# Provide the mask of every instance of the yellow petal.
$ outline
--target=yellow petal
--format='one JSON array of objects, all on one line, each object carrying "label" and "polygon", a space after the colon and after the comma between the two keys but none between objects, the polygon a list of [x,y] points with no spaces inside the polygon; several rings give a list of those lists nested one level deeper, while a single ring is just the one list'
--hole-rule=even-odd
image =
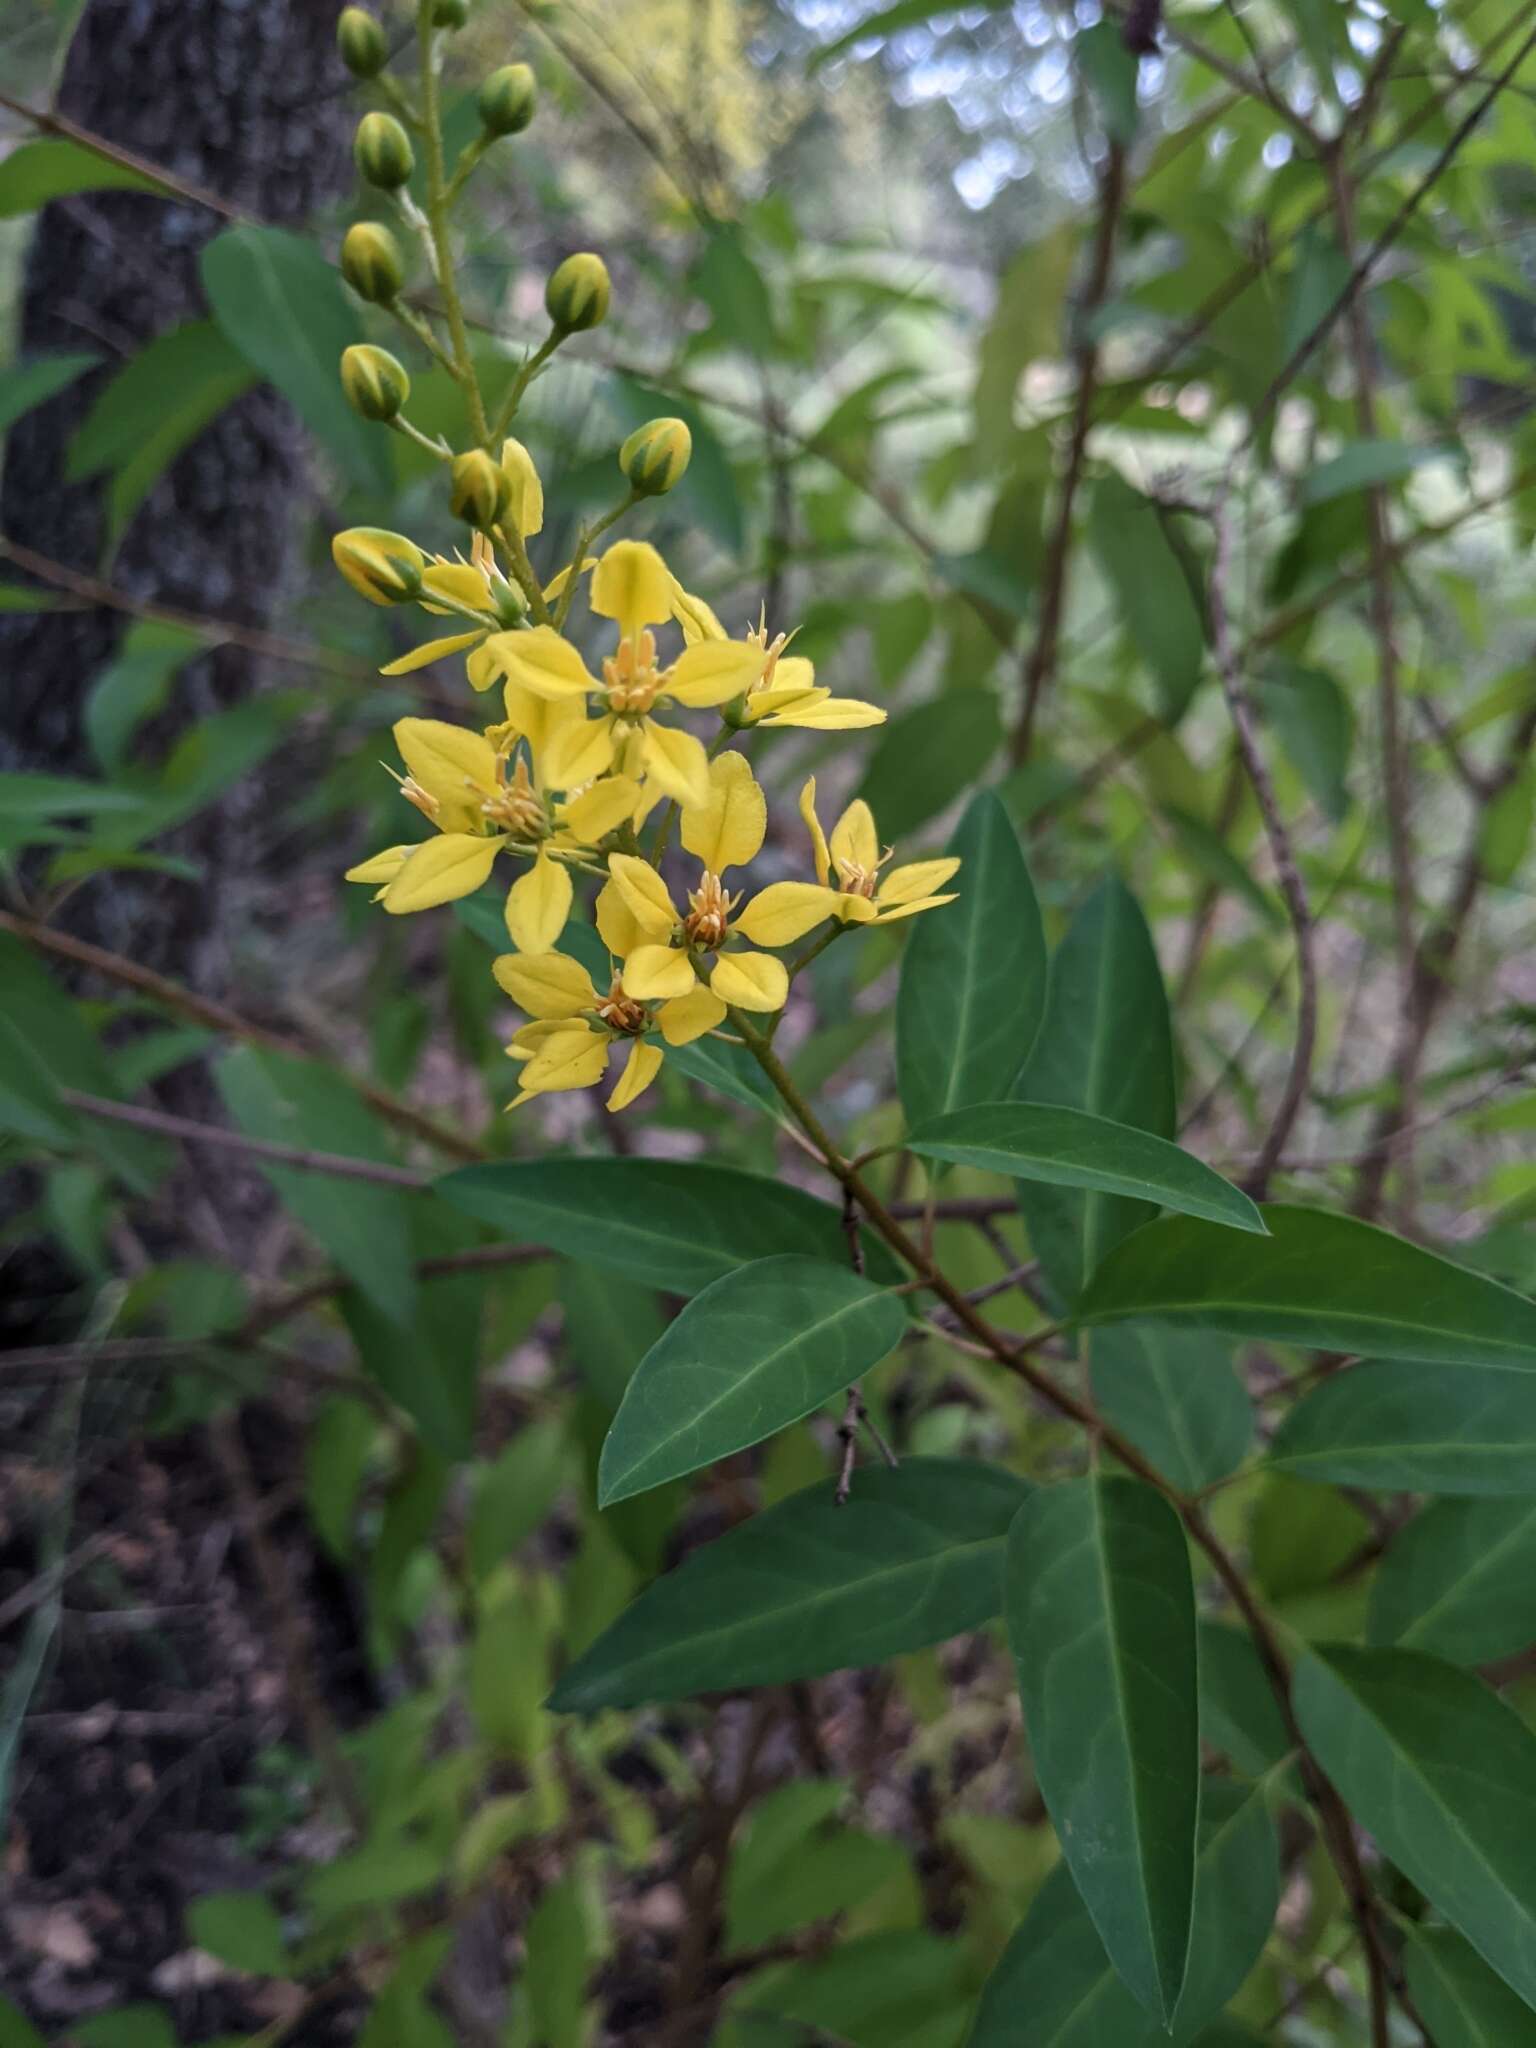
[{"label": "yellow petal", "polygon": [[935,907],[939,907],[957,900],[956,894],[950,893],[903,902],[881,908],[872,921],[886,923],[910,916]]},{"label": "yellow petal", "polygon": [[804,784],[799,801],[799,810],[811,837],[815,867],[818,879],[823,885],[828,882],[830,871],[828,846],[815,809],[816,783],[813,776]]},{"label": "yellow petal", "polygon": [[[484,571],[470,563],[439,561],[433,563],[423,571],[422,582],[425,591],[451,600],[455,604],[489,612],[494,611]],[[423,600],[423,608],[440,616],[443,610]]]},{"label": "yellow petal", "polygon": [[491,688],[501,675],[501,667],[499,661],[487,642],[482,641],[480,645],[468,655],[466,663],[467,676],[472,688],[481,693]]},{"label": "yellow petal", "polygon": [[345,881],[368,884],[386,884],[393,879],[404,863],[416,849],[415,844],[404,844],[385,849],[345,871]]},{"label": "yellow petal", "polygon": [[439,804],[434,820],[443,831],[461,831],[481,818],[480,804],[496,782],[496,751],[483,734],[441,721],[409,717],[397,721],[393,729],[396,744],[412,779]]},{"label": "yellow petal", "polygon": [[822,885],[790,881],[770,885],[754,897],[733,919],[734,929],[755,943],[776,947],[791,944],[834,914],[839,898],[838,893]]},{"label": "yellow petal", "polygon": [[667,1044],[679,1047],[695,1040],[718,1026],[726,1017],[726,1005],[709,987],[699,982],[689,994],[664,1002],[655,1015]]},{"label": "yellow petal", "polygon": [[615,853],[609,858],[609,876],[616,884],[641,930],[653,937],[668,939],[679,919],[663,879],[646,861],[634,855]]},{"label": "yellow petal", "polygon": [[706,640],[724,640],[728,637],[718,618],[705,601],[686,591],[676,579],[669,577],[672,616],[682,628],[685,641],[690,646]]},{"label": "yellow petal", "polygon": [[486,881],[503,842],[502,838],[444,832],[418,846],[382,895],[383,909],[395,915],[428,909],[472,893]]},{"label": "yellow petal", "polygon": [[609,951],[616,959],[623,960],[644,941],[644,934],[616,881],[610,878],[599,891],[594,908],[595,921],[600,935]]},{"label": "yellow petal", "polygon": [[858,699],[833,697],[812,693],[794,704],[763,715],[756,721],[768,728],[795,727],[826,730],[852,730],[884,724],[888,715],[884,709]]},{"label": "yellow petal", "polygon": [[857,867],[867,875],[873,874],[879,861],[880,853],[874,819],[868,805],[861,799],[856,799],[845,810],[834,827],[829,840],[830,854],[839,863]]},{"label": "yellow petal", "polygon": [[575,647],[550,626],[538,626],[528,630],[495,634],[486,642],[506,679],[538,696],[554,699],[581,697],[598,688]]},{"label": "yellow petal", "polygon": [[563,789],[579,787],[605,773],[613,763],[614,751],[611,721],[581,719],[560,725],[542,745],[533,745],[540,783],[550,788]]},{"label": "yellow petal", "polygon": [[659,1000],[685,996],[694,988],[697,978],[693,965],[684,949],[653,943],[641,943],[624,959],[623,992],[638,1001]]},{"label": "yellow petal", "polygon": [[509,479],[512,487],[510,513],[511,519],[519,534],[526,539],[542,531],[544,507],[542,486],[531,455],[520,441],[510,437],[503,441],[500,466]]},{"label": "yellow petal", "polygon": [[545,588],[543,593],[547,601],[554,602],[563,594],[573,575],[580,573],[588,573],[596,567],[596,557],[586,557],[582,563],[579,572],[574,561],[559,571]]},{"label": "yellow petal", "polygon": [[629,777],[609,776],[593,783],[579,795],[560,806],[557,813],[560,824],[576,844],[590,847],[631,819],[640,794],[639,785]]},{"label": "yellow petal", "polygon": [[664,686],[667,695],[683,705],[694,708],[720,705],[741,694],[762,670],[762,651],[751,643],[705,640],[685,649],[668,672]]},{"label": "yellow petal", "polygon": [[745,712],[750,723],[767,722],[771,715],[781,713],[793,707],[805,707],[824,701],[830,694],[825,688],[775,688],[755,691],[746,699]]},{"label": "yellow petal", "polygon": [[503,687],[503,701],[507,723],[517,734],[525,736],[535,757],[543,757],[557,735],[583,722],[584,706],[580,699],[568,698],[553,700],[539,696],[509,680]]},{"label": "yellow petal", "polygon": [[766,800],[744,755],[727,750],[709,764],[710,794],[703,806],[684,805],[681,815],[681,838],[685,849],[699,858],[707,869],[719,875],[731,866],[748,864],[760,852],[766,833]]},{"label": "yellow petal", "polygon": [[805,692],[815,687],[815,674],[814,665],[808,658],[790,655],[784,655],[779,658],[775,666],[771,683],[772,690],[790,690]]},{"label": "yellow petal", "polygon": [[[500,988],[535,1020],[569,1019],[577,1016],[584,1010],[596,1008],[600,999],[589,974],[579,961],[551,950],[542,954],[526,953],[502,955],[492,962],[492,972]],[[518,1033],[514,1043],[523,1042],[527,1028]]]},{"label": "yellow petal", "polygon": [[632,1043],[624,1068],[605,1105],[610,1112],[621,1110],[635,1100],[654,1079],[664,1060],[660,1048],[637,1039]]},{"label": "yellow petal", "polygon": [[524,1066],[521,1078],[523,1089],[529,1094],[570,1090],[592,1085],[601,1080],[606,1070],[609,1046],[608,1036],[574,1024],[544,1040],[535,1056]]},{"label": "yellow petal", "polygon": [[647,717],[640,733],[640,756],[644,771],[664,793],[680,803],[701,804],[707,801],[709,788],[709,760],[702,743],[690,733],[664,726]]},{"label": "yellow petal", "polygon": [[531,868],[512,885],[505,904],[505,922],[513,944],[521,952],[536,956],[551,951],[564,928],[571,909],[573,890],[568,868],[541,849]]},{"label": "yellow petal", "polygon": [[591,602],[594,612],[618,622],[622,636],[634,637],[646,626],[661,623],[671,617],[671,578],[659,553],[647,543],[623,539],[611,545],[600,559],[593,575]]},{"label": "yellow petal", "polygon": [[[520,1027],[505,1048],[507,1055],[515,1060],[526,1061],[532,1059],[551,1037],[567,1029],[572,1020],[570,1015],[563,1015],[557,1018],[539,1019]],[[501,956],[504,960],[515,959],[519,956]]]},{"label": "yellow petal", "polygon": [[931,895],[945,885],[962,865],[957,857],[942,857],[904,865],[893,870],[883,880],[876,892],[876,903],[880,910]]},{"label": "yellow petal", "polygon": [[756,952],[736,952],[717,955],[711,974],[710,990],[729,1004],[752,1011],[771,1012],[781,1009],[787,998],[789,985],[787,971],[783,963],[770,955]]},{"label": "yellow petal", "polygon": [[423,644],[411,652],[382,667],[378,673],[389,676],[413,672],[436,661],[477,645],[485,638],[485,629],[477,629],[468,632],[437,639]]},{"label": "yellow petal", "polygon": [[833,913],[842,923],[864,924],[876,921],[878,914],[874,902],[866,896],[849,892],[832,892],[834,898]]}]

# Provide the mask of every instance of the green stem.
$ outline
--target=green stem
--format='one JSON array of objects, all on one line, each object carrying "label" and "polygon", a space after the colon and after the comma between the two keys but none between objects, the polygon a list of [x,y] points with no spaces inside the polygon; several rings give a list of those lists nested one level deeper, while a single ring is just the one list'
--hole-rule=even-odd
[{"label": "green stem", "polygon": [[460,368],[454,358],[441,344],[426,318],[401,300],[395,299],[387,308],[388,312],[423,345],[456,382],[462,383]]},{"label": "green stem", "polygon": [[434,440],[417,428],[402,414],[397,414],[388,423],[391,429],[403,435],[441,462],[452,462],[454,453],[440,440]]},{"label": "green stem", "polygon": [[561,333],[552,329],[546,339],[516,372],[498,409],[491,429],[490,440],[500,439],[507,431],[529,386],[564,339]]},{"label": "green stem", "polygon": [[454,276],[449,225],[449,202],[442,134],[439,84],[435,61],[431,0],[421,0],[418,13],[422,115],[428,193],[426,210],[435,262],[436,280],[452,342],[453,354],[466,397],[474,439],[488,449],[492,438],[473,361],[465,319]]},{"label": "green stem", "polygon": [[588,548],[638,502],[639,494],[632,491],[623,501],[597,521],[581,530],[571,563],[568,579],[558,604],[554,619],[557,629],[563,629],[571,608]]},{"label": "green stem", "polygon": [[551,613],[521,534],[512,525],[496,527],[496,535],[507,552],[515,579],[526,598],[531,614],[537,624],[551,624]]}]

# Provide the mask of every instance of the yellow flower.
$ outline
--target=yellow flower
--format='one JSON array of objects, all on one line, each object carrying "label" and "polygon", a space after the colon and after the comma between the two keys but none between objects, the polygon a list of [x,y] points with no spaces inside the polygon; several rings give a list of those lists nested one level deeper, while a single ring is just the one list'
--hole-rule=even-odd
[{"label": "yellow flower", "polygon": [[658,667],[653,627],[672,617],[671,577],[658,553],[646,543],[619,541],[596,564],[590,593],[593,610],[618,624],[617,649],[603,662],[601,680],[592,676],[575,647],[550,626],[496,635],[485,650],[512,685],[533,695],[578,706],[595,697],[599,714],[569,727],[556,741],[549,772],[571,783],[615,766],[637,779],[643,777],[679,803],[704,804],[709,796],[708,758],[700,741],[690,733],[661,724],[652,713],[671,704],[699,708],[723,705],[741,694],[762,664],[759,651],[743,643],[704,641],[689,647],[669,667]]},{"label": "yellow flower", "polygon": [[[783,653],[794,635],[781,633],[769,638],[763,613],[757,627],[748,630],[742,644],[754,651],[758,665],[740,700],[727,714],[740,726],[762,725],[766,728],[799,727],[834,730],[858,729],[885,723],[887,712],[862,700],[833,697],[829,690],[815,683],[814,665],[807,659]],[[712,609],[672,579],[671,594],[672,612],[690,646],[730,641]]]},{"label": "yellow flower", "polygon": [[649,1085],[661,1068],[665,1047],[652,1041],[657,1030],[667,1046],[682,1046],[714,1029],[725,1016],[725,1005],[702,986],[682,998],[647,1005],[626,994],[616,974],[606,995],[601,995],[584,966],[563,954],[551,952],[501,956],[492,965],[497,983],[533,1020],[515,1033],[506,1051],[522,1064],[519,1093],[507,1107],[516,1108],[536,1095],[593,1086],[605,1077],[611,1048],[622,1042],[629,1045],[624,1067],[606,1105],[610,1111],[622,1110]]},{"label": "yellow flower", "polygon": [[954,901],[954,894],[937,894],[961,867],[958,858],[944,857],[900,866],[881,879],[879,871],[890,858],[890,849],[881,851],[872,814],[864,801],[855,799],[840,816],[828,840],[815,811],[815,778],[805,783],[799,806],[811,836],[818,883],[782,882],[765,888],[736,920],[737,930],[760,945],[781,946],[794,942],[830,916],[844,924],[890,922]]}]

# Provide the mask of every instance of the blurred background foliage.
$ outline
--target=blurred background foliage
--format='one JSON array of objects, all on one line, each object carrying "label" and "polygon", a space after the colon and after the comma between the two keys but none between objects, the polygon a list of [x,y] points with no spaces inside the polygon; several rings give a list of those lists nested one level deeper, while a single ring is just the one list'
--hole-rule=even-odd
[{"label": "blurred background foliage", "polygon": [[[0,1373],[0,1800],[5,1811],[0,2043],[359,2042],[952,2048],[990,1967],[1055,1860],[995,1633],[786,1690],[578,1720],[545,1710],[550,1683],[661,1567],[833,1469],[831,1418],[598,1517],[594,1460],[628,1374],[673,1307],[593,1228],[555,1257],[436,1208],[419,1191],[446,1164],[547,1148],[694,1157],[799,1177],[749,1083],[673,1063],[639,1124],[575,1099],[509,1126],[495,901],[394,924],[338,883],[343,865],[398,833],[395,788],[376,765],[393,717],[470,707],[454,664],[382,680],[409,638],[336,584],[328,539],[353,522],[458,543],[434,464],[337,408],[335,357],[374,325],[334,273],[354,101],[315,0],[5,0],[0,9],[0,294],[15,347],[2,381],[0,1159],[5,1190]],[[1236,538],[1228,605],[1316,922],[1320,1050],[1278,1182],[1312,1200],[1377,1208],[1518,1287],[1536,1284],[1531,899],[1532,250],[1536,74],[1516,0],[1239,0],[1127,25],[1092,1],[942,10],[855,0],[479,0],[448,61],[448,133],[468,140],[478,79],[514,56],[538,70],[541,114],[474,182],[463,274],[487,361],[537,339],[545,275],[573,247],[603,250],[615,313],[536,385],[521,427],[548,484],[548,558],[611,499],[616,442],[657,411],[689,421],[693,467],[642,528],[736,631],[763,608],[840,690],[889,704],[888,726],[837,751],[893,839],[940,844],[964,791],[992,782],[1024,834],[1054,940],[1106,873],[1132,883],[1169,988],[1187,1141],[1236,1174],[1260,1145],[1293,1047],[1295,940],[1207,656],[1209,531],[1177,508],[1221,485]],[[1361,2041],[1360,1991],[1335,1878],[1309,1838],[1284,1843],[1287,1909],[1208,2043]],[[1382,1531],[1344,1491],[1254,1475],[1219,1497],[1280,1617],[1305,1635],[1357,1626]],[[853,1149],[893,1135],[889,1016],[899,936],[820,961],[780,1040]],[[902,1453],[980,1453],[1036,1475],[1060,1465],[1065,1435],[993,1374],[921,1337],[874,1398]],[[1365,299],[1374,419],[1363,421],[1343,331],[1295,360],[1349,279],[1324,176],[1287,111],[1346,136],[1359,249],[1387,238]],[[962,1173],[978,1215],[938,1225],[949,1271],[979,1289],[1024,1258],[1018,1218]],[[1201,1361],[1191,1484],[1243,1461],[1229,1350]],[[1421,978],[1412,1160],[1390,1159],[1401,974]],[[757,763],[785,818],[819,740],[778,734]],[[1381,743],[1382,588],[1403,699],[1396,755]],[[452,431],[451,392],[422,359],[412,417]],[[1414,869],[1406,939],[1391,878],[1405,832]],[[1287,1364],[1245,1357],[1261,1405]],[[1082,487],[1057,531],[1073,443]],[[1156,977],[1125,1000],[1155,1020]]]}]

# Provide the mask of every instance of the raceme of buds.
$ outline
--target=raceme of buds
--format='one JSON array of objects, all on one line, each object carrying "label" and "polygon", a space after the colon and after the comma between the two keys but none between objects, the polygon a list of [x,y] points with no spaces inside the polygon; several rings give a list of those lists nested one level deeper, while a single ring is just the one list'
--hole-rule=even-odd
[{"label": "raceme of buds", "polygon": [[402,364],[388,351],[375,345],[352,345],[343,352],[340,367],[341,382],[348,401],[361,416],[371,421],[387,422],[395,418],[409,399],[410,379]]},{"label": "raceme of buds", "polygon": [[558,332],[566,334],[588,330],[597,326],[607,314],[610,292],[609,273],[601,258],[594,253],[584,252],[567,257],[553,272],[546,285],[545,302],[550,319]]},{"label": "raceme of buds", "polygon": [[388,229],[377,222],[360,222],[348,229],[341,247],[340,266],[346,282],[364,299],[375,304],[388,305],[397,295],[403,282],[404,264],[399,245]]},{"label": "raceme of buds", "polygon": [[414,168],[414,153],[404,126],[391,114],[374,110],[364,116],[357,129],[354,141],[354,158],[360,174],[368,183],[385,190],[395,190],[408,183]]},{"label": "raceme of buds", "polygon": [[508,511],[512,495],[511,479],[486,451],[477,449],[456,457],[451,471],[451,505],[454,514],[481,530],[492,528]]},{"label": "raceme of buds", "polygon": [[372,78],[382,71],[388,59],[388,44],[383,28],[375,16],[361,6],[347,6],[339,16],[336,35],[338,51],[347,69],[360,78]]},{"label": "raceme of buds", "polygon": [[492,136],[501,137],[515,135],[528,126],[534,115],[537,96],[536,80],[532,68],[523,62],[504,66],[490,74],[481,86],[477,103],[482,127]]},{"label": "raceme of buds", "polygon": [[650,421],[633,432],[622,444],[619,454],[619,467],[634,491],[641,496],[659,495],[674,488],[686,471],[691,455],[691,433],[682,419],[664,417]]},{"label": "raceme of buds", "polygon": [[361,527],[348,529],[336,535],[332,544],[333,560],[348,584],[374,605],[388,606],[415,597],[422,589],[422,571],[427,560],[418,547],[405,536],[383,529]]}]

